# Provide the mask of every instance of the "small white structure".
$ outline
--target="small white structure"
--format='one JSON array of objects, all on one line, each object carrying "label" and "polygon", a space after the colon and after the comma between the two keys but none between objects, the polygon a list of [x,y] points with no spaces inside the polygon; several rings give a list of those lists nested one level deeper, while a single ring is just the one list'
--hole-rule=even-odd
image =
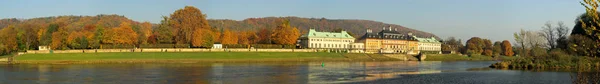
[{"label": "small white structure", "polygon": [[49,50],[49,47],[47,46],[38,46],[38,50]]},{"label": "small white structure", "polygon": [[213,49],[221,49],[222,48],[222,44],[213,44],[212,50]]}]

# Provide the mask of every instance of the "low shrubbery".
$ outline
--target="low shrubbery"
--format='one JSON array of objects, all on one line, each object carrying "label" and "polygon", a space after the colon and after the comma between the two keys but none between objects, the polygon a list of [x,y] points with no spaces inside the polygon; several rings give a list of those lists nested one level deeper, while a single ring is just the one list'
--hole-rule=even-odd
[{"label": "low shrubbery", "polygon": [[599,59],[595,58],[588,57],[582,56],[574,56],[567,54],[561,50],[560,49],[556,49],[551,51],[547,54],[536,56],[521,57],[516,59],[510,60],[505,61],[493,64],[489,67],[495,68],[506,69],[538,69],[559,68],[563,69],[578,68],[587,68],[600,67]]}]

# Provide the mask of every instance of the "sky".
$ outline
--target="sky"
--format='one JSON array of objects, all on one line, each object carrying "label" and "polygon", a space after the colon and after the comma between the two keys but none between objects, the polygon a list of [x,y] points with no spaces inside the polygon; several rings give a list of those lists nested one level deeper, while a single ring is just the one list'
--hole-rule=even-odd
[{"label": "sky", "polygon": [[577,16],[585,12],[585,8],[579,4],[580,0],[0,0],[0,18],[16,18],[25,19],[39,17],[43,17],[65,15],[88,15],[92,16],[100,14],[113,14],[122,15],[136,21],[147,21],[153,23],[159,23],[162,16],[168,16],[176,10],[188,6],[194,6],[198,8],[211,19],[225,19],[242,20],[247,18],[266,17],[294,16],[310,18],[347,19],[360,19],[378,21],[386,23],[401,25],[410,28],[432,33],[442,38],[455,37],[465,41],[472,37],[488,38],[494,41],[508,40],[514,42],[513,33],[521,29],[535,31],[539,31],[545,22],[550,22],[554,23],[562,21],[568,26],[572,28],[575,20]]}]

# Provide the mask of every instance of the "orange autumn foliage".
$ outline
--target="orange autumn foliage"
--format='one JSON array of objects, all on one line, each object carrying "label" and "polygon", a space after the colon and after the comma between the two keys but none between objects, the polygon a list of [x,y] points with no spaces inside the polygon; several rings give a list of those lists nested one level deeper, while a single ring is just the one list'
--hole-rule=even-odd
[{"label": "orange autumn foliage", "polygon": [[511,44],[508,40],[504,40],[501,45],[503,53],[503,55],[509,56],[513,56],[514,54]]},{"label": "orange autumn foliage", "polygon": [[137,36],[138,36],[136,32],[134,31],[133,30],[130,24],[131,23],[126,22],[122,22],[119,27],[110,29],[104,33],[103,43],[114,44],[127,44],[132,45],[137,42]]},{"label": "orange autumn foliage", "polygon": [[235,33],[227,29],[225,29],[222,36],[221,37],[221,43],[224,44],[237,44],[238,42],[238,35],[234,34]]}]

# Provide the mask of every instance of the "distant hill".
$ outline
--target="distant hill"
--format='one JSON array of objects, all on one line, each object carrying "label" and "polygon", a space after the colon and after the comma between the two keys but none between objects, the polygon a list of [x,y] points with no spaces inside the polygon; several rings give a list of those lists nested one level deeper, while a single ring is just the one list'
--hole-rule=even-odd
[{"label": "distant hill", "polygon": [[226,28],[236,30],[258,30],[262,28],[275,28],[276,24],[282,21],[280,20],[286,19],[290,21],[291,26],[297,27],[302,31],[306,31],[310,28],[314,28],[320,31],[334,31],[334,29],[339,28],[353,33],[356,37],[360,37],[366,33],[366,29],[370,28],[374,31],[381,31],[383,27],[391,26],[393,30],[397,28],[400,33],[406,33],[411,32],[419,37],[434,37],[438,38],[437,36],[431,33],[421,31],[414,29],[404,27],[400,25],[383,23],[383,22],[374,21],[366,20],[342,19],[311,18],[290,17],[266,17],[262,18],[249,18],[241,21],[218,19],[210,19],[208,23],[212,26],[220,28]]},{"label": "distant hill", "polygon": [[[285,19],[289,20],[291,25],[297,27],[302,31],[306,31],[310,28],[314,28],[320,31],[332,31],[337,28],[340,28],[354,34],[356,38],[361,36],[365,33],[367,28],[370,28],[374,31],[380,31],[384,27],[390,26],[394,29],[396,28],[402,33],[406,33],[411,32],[416,35],[420,37],[438,37],[433,34],[409,28],[394,24],[389,24],[381,22],[366,20],[340,19],[311,18],[289,17],[265,17],[263,18],[249,18],[241,21],[221,19],[212,19],[208,20],[210,25],[214,27],[221,28],[225,28],[238,31],[247,30],[258,30],[262,28],[268,28],[270,29],[275,28],[278,23]],[[48,24],[55,23],[61,23],[66,25],[67,29],[72,30],[78,30],[83,29],[85,25],[101,25],[106,28],[110,28],[117,27],[121,22],[126,21],[130,22],[133,24],[138,24],[141,22],[134,21],[123,16],[117,15],[99,15],[95,16],[63,16],[43,17],[28,19],[16,19],[12,18],[0,20],[0,29],[10,25],[32,24],[38,27],[47,27]]]}]

